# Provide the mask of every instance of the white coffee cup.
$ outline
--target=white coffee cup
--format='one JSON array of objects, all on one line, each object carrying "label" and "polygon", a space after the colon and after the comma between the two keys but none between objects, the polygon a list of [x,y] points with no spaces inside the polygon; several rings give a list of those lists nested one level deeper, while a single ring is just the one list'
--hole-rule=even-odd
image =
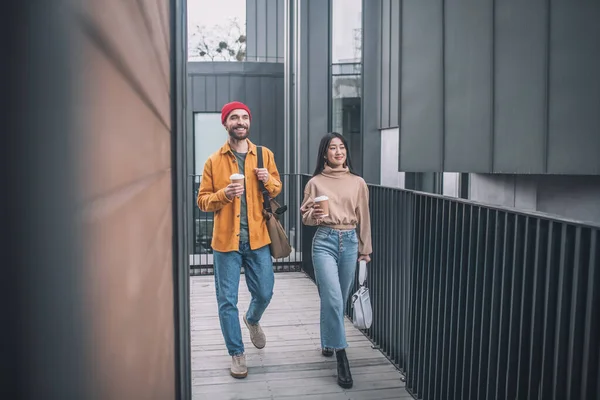
[{"label": "white coffee cup", "polygon": [[314,202],[315,204],[319,204],[320,208],[322,209],[323,213],[322,217],[330,216],[329,215],[329,200],[328,196],[320,196],[316,198],[315,197]]}]

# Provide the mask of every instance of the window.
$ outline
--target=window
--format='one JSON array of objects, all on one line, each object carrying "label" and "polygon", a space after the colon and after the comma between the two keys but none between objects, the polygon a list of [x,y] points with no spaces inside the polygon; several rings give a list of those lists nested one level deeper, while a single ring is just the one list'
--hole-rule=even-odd
[{"label": "window", "polygon": [[[204,165],[210,156],[220,148],[225,142],[227,138],[227,134],[221,123],[221,113],[195,113],[193,126],[194,134],[194,170],[196,175],[194,178],[194,198],[197,198],[201,176],[203,172]],[[212,239],[213,219],[212,213],[205,213],[200,211],[198,207],[194,207],[194,255],[211,254],[212,252],[210,245]],[[193,257],[191,263],[193,265],[199,265],[201,260]]]},{"label": "window", "polygon": [[194,140],[195,154],[194,158],[195,162],[195,175],[201,175],[203,170],[204,164],[208,160],[209,156],[222,147],[227,139],[227,134],[221,122],[221,113],[194,113]]}]

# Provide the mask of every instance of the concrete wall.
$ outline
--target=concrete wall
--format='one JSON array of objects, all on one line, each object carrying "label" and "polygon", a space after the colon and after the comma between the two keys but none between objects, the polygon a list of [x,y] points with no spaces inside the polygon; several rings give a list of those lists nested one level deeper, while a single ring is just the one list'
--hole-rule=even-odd
[{"label": "concrete wall", "polygon": [[600,177],[580,176],[513,175],[470,174],[470,199],[486,203],[548,213],[579,220],[595,222],[600,225]]}]

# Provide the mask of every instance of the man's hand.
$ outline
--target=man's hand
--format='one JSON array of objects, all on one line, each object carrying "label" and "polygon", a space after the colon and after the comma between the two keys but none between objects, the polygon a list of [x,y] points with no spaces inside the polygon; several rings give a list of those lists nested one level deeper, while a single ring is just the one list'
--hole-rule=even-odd
[{"label": "man's hand", "polygon": [[258,179],[264,183],[266,183],[267,182],[269,178],[269,174],[267,169],[265,168],[255,168],[255,170],[254,170],[256,174]]},{"label": "man's hand", "polygon": [[371,259],[369,255],[360,255],[358,258],[358,260],[359,262],[363,260],[367,262],[365,263],[369,263],[371,260]]},{"label": "man's hand", "polygon": [[240,197],[244,192],[244,186],[240,184],[234,183],[228,185],[225,189],[225,193],[226,197],[230,200],[233,200],[235,196],[236,197]]}]

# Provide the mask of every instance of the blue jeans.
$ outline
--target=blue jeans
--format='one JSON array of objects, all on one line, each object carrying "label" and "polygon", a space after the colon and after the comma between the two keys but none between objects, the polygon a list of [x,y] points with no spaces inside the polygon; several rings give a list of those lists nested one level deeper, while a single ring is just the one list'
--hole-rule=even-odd
[{"label": "blue jeans", "polygon": [[233,356],[245,353],[242,337],[238,310],[237,306],[241,267],[245,267],[245,277],[248,289],[252,297],[246,316],[249,323],[254,324],[258,323],[272,298],[274,283],[273,265],[269,245],[255,250],[251,250],[248,242],[240,242],[239,251],[227,252],[220,252],[214,251],[214,273],[220,325],[229,354]]},{"label": "blue jeans", "polygon": [[337,230],[326,227],[319,227],[313,239],[312,254],[316,280],[321,301],[320,312],[320,332],[322,348],[343,349],[347,347],[344,323],[344,311],[354,282],[358,257],[358,239],[355,230]]}]

